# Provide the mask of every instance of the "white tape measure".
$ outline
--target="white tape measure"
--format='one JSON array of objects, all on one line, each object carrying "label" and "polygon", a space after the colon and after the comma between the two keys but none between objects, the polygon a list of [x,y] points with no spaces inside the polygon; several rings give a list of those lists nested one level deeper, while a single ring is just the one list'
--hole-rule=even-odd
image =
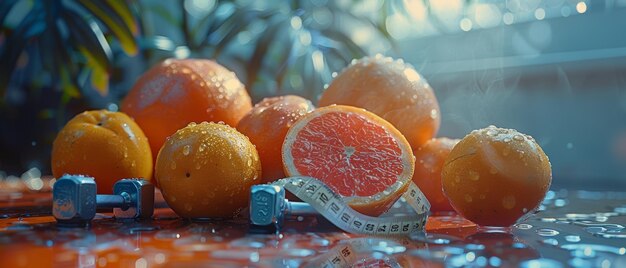
[{"label": "white tape measure", "polygon": [[283,187],[305,202],[309,204],[322,215],[336,226],[345,231],[350,233],[385,236],[400,235],[407,235],[414,232],[423,231],[424,229],[430,208],[430,204],[424,195],[414,183],[410,182],[408,189],[402,196],[406,202],[412,209],[415,215],[391,216],[386,213],[378,217],[374,217],[362,214],[353,209],[343,201],[341,197],[329,188],[326,184],[312,177],[290,177],[272,183]]},{"label": "white tape measure", "polygon": [[[371,256],[372,251],[373,248],[377,248],[382,241],[377,241],[370,238],[355,238],[342,241],[327,252],[315,257],[304,264],[303,267],[320,267],[327,268],[352,267],[356,264],[358,264],[362,267],[379,267],[382,261],[386,267],[398,268],[402,267],[397,261],[393,255],[389,254],[385,254],[377,257]],[[402,247],[402,253],[407,249]],[[370,255],[366,257],[363,253]]]}]

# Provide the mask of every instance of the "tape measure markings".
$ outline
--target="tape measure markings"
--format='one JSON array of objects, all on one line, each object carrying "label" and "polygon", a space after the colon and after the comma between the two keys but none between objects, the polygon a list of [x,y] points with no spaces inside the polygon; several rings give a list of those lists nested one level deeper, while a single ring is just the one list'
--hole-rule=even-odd
[{"label": "tape measure markings", "polygon": [[290,177],[276,182],[273,184],[282,186],[305,202],[309,204],[327,219],[342,230],[352,233],[375,235],[404,235],[423,230],[427,218],[430,205],[425,196],[413,182],[409,182],[410,184],[407,190],[402,196],[407,204],[412,208],[416,215],[396,216],[383,215],[379,217],[374,217],[362,214],[353,209],[345,203],[339,195],[333,191],[324,183],[312,177]]},{"label": "tape measure markings", "polygon": [[[305,264],[305,267],[321,267],[328,268],[347,267],[351,267],[360,261],[365,263],[382,261],[391,267],[401,267],[393,255],[386,254],[383,258],[376,258],[372,256],[370,258],[359,259],[359,254],[366,253],[370,253],[373,245],[369,238],[356,238],[343,241],[339,244],[329,250],[329,251],[317,256]],[[360,258],[364,257],[362,254]]]}]

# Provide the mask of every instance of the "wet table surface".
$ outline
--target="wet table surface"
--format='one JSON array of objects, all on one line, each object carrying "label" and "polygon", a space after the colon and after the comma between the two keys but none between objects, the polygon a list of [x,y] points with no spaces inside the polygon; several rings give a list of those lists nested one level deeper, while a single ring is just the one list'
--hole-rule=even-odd
[{"label": "wet table surface", "polygon": [[98,213],[89,228],[59,228],[50,214],[52,180],[43,179],[33,187],[32,182],[13,181],[0,183],[0,267],[240,267],[244,266],[259,267],[340,266],[363,267],[453,267],[467,266],[516,267],[626,267],[626,192],[597,192],[574,190],[551,190],[538,211],[509,229],[483,229],[455,215],[434,215],[429,218],[425,233],[417,233],[407,237],[371,237],[344,233],[323,219],[312,217],[291,218],[280,232],[266,233],[250,230],[246,219],[194,222],[180,219],[168,208],[157,209],[153,220],[141,222],[120,222],[112,218],[110,213]]}]

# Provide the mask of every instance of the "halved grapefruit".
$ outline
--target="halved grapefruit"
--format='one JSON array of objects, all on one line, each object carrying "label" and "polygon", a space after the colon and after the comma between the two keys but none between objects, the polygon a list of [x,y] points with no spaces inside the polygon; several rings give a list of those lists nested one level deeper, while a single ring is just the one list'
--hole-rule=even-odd
[{"label": "halved grapefruit", "polygon": [[301,118],[289,129],[282,148],[282,154],[285,173],[289,176],[310,176],[321,180],[337,193],[354,209],[366,215],[377,216],[387,211],[406,190],[411,180],[415,168],[414,159],[410,144],[394,126],[378,116],[363,109],[349,106],[331,105],[314,111]]}]

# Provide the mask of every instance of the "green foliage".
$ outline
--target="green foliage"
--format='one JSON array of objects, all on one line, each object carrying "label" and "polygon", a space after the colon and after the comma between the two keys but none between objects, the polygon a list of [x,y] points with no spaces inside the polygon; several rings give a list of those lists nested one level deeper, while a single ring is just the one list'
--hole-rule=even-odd
[{"label": "green foliage", "polygon": [[[246,84],[255,102],[269,95],[297,94],[314,100],[332,77],[332,72],[343,69],[352,59],[372,53],[367,44],[354,40],[355,27],[369,30],[377,44],[385,43],[388,49],[394,44],[386,30],[386,14],[402,1],[310,0],[267,1],[241,0],[180,0],[176,1],[126,0],[0,0],[0,126],[11,130],[0,132],[0,169],[18,171],[34,166],[49,170],[51,144],[58,129],[74,115],[87,109],[114,107],[142,72],[157,62],[170,57],[184,57],[213,58],[235,71]],[[374,17],[353,10],[363,4],[380,3]],[[211,5],[202,12],[197,12],[191,4]]]},{"label": "green foliage", "polygon": [[[303,0],[258,2],[252,1],[207,0],[210,6],[200,15],[190,12],[190,0],[169,1],[79,0],[2,0],[0,6],[0,105],[10,84],[20,88],[42,86],[61,89],[62,102],[66,103],[72,98],[77,98],[93,89],[103,96],[107,96],[111,83],[117,83],[110,77],[116,73],[126,73],[122,64],[117,64],[122,55],[136,56],[134,68],[140,67],[145,70],[155,63],[169,57],[189,57],[214,58],[236,71],[248,86],[252,96],[257,100],[263,96],[293,93],[314,99],[332,78],[332,71],[341,69],[353,59],[369,54],[366,46],[354,42],[351,27],[363,24],[376,35],[378,40],[392,44],[390,34],[386,31],[385,18],[394,1],[384,1],[378,19],[355,14],[352,9],[362,1],[343,1]],[[15,73],[27,73],[15,82]],[[123,92],[107,99],[114,102]],[[169,28],[170,32],[160,33],[162,28]],[[28,59],[27,63],[21,63],[22,59]],[[30,69],[23,70],[26,64]]]},{"label": "green foliage", "polygon": [[[49,72],[52,86],[60,86],[63,90],[64,101],[80,95],[80,89],[87,87],[85,81],[80,81],[82,77],[88,77],[92,87],[106,96],[109,86],[109,73],[112,67],[113,54],[111,43],[116,41],[124,52],[130,55],[136,54],[139,49],[135,37],[139,30],[129,5],[125,1],[109,0],[104,1],[72,0],[62,1],[58,0],[42,1],[18,0],[5,0],[0,3],[0,23],[4,39],[0,48],[0,80],[0,96],[3,96],[15,71],[21,67],[18,63],[21,57],[29,57],[29,61],[38,61],[44,71]],[[16,14],[25,14],[15,25],[7,25],[7,18]],[[39,59],[33,59],[32,54],[40,54]],[[36,50],[38,53],[26,53],[30,49]],[[111,33],[108,39],[104,32]],[[38,78],[30,75],[29,80]]]},{"label": "green foliage", "polygon": [[[264,96],[293,93],[313,99],[317,96],[332,77],[332,71],[341,69],[353,59],[362,57],[368,54],[365,47],[353,42],[350,25],[360,24],[366,26],[384,42],[391,42],[391,38],[386,30],[384,17],[379,21],[353,14],[352,9],[358,1],[341,4],[337,1],[304,1],[277,1],[266,3],[235,1],[218,1],[199,18],[194,18],[193,22],[182,1],[176,9],[168,9],[161,3],[142,4],[141,9],[156,11],[158,18],[180,25],[179,29],[182,34],[182,41],[176,42],[173,38],[162,36],[155,40],[163,46],[152,45],[147,46],[169,52],[155,57],[157,61],[167,57],[176,57],[178,52],[187,50],[193,57],[215,58],[237,70],[240,77],[248,85],[251,95],[257,100]],[[391,8],[391,1],[386,1],[385,9]],[[340,27],[347,22],[348,26]]]}]

